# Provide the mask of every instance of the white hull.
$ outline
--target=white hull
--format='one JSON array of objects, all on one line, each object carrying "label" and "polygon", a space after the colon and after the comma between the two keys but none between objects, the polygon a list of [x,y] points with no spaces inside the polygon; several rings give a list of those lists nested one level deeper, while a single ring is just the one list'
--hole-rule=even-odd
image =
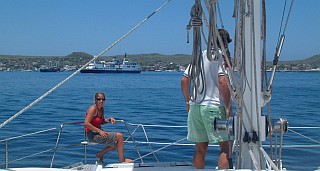
[{"label": "white hull", "polygon": [[[10,171],[72,171],[76,170],[95,171],[190,171],[200,170],[190,166],[173,166],[172,163],[156,163],[152,166],[148,166],[138,167],[135,164],[131,163],[116,163],[114,164],[109,164],[103,167],[100,165],[84,165],[80,167],[76,168],[67,169],[51,168],[38,168],[34,167],[30,168],[10,168]],[[211,168],[212,169],[201,169],[201,171],[210,171],[217,170],[219,169],[215,169]],[[238,169],[236,170],[246,171],[252,171],[249,169]],[[0,169],[0,171],[6,171],[1,169]],[[234,170],[236,169],[227,169],[230,170]]]}]

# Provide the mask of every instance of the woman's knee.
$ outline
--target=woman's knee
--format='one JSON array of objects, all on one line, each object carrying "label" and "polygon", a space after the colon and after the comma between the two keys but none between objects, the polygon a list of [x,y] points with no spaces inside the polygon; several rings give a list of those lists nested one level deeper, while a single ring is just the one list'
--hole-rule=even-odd
[{"label": "woman's knee", "polygon": [[123,142],[123,134],[119,132],[117,132],[116,137],[117,141],[122,140]]}]

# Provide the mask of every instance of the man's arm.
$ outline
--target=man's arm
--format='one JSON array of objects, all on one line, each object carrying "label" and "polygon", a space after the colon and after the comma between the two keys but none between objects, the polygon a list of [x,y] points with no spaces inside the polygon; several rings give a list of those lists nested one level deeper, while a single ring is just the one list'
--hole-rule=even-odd
[{"label": "man's arm", "polygon": [[226,108],[227,118],[231,113],[232,115],[232,109],[230,93],[227,82],[227,80],[226,76],[219,76],[219,87],[220,97],[222,97],[224,102],[225,102]]},{"label": "man's arm", "polygon": [[190,95],[190,79],[188,77],[184,76],[183,76],[181,80],[181,87],[183,95],[184,96],[187,108],[187,111],[189,111],[190,105],[189,107]]}]

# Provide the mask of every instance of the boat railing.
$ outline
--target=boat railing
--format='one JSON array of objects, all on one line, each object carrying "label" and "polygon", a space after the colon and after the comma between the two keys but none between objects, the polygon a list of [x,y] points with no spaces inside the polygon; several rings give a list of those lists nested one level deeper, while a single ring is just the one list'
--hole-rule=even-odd
[{"label": "boat railing", "polygon": [[[84,143],[86,139],[85,133],[84,136],[83,140],[81,143],[63,146],[64,145],[59,145],[63,131],[63,128],[67,125],[83,125],[83,122],[67,122],[60,125],[60,130],[59,128],[55,127],[56,128],[51,128],[22,135],[9,138],[6,138],[2,140],[0,140],[0,143],[5,143],[5,159],[4,163],[0,163],[0,167],[4,165],[7,170],[9,168],[9,164],[13,164],[15,162],[23,160],[41,155],[45,154],[43,153],[53,152],[52,159],[51,158],[50,168],[52,168],[57,151],[60,149],[72,148],[72,147],[86,145]],[[48,132],[57,130],[59,129],[59,131],[56,139],[54,148],[50,148],[39,152],[36,152],[32,154],[23,156],[18,158],[11,161],[9,161],[9,142],[14,140],[18,140],[18,143],[22,143],[25,146],[29,146],[28,142],[31,143],[33,142],[29,141],[22,140],[20,139],[27,137],[34,138],[36,142],[39,138],[32,137],[30,136],[34,136],[47,133],[48,136]],[[87,151],[86,146],[85,147],[85,155],[84,153],[85,162],[86,164],[86,156],[87,158],[86,149]],[[92,145],[95,143],[89,143]],[[83,131],[84,133],[84,129],[82,129]]]},{"label": "boat railing", "polygon": [[[51,169],[53,166],[54,161],[56,154],[56,153],[59,148],[59,144],[60,140],[63,130],[64,126],[67,125],[76,125],[74,124],[78,125],[81,124],[79,125],[83,125],[83,122],[66,122],[62,124],[61,123],[60,128],[57,139],[56,140],[55,148],[53,150],[53,154],[50,166]],[[86,145],[85,147],[85,163],[86,161]],[[85,135],[84,134],[84,139],[86,139]]]},{"label": "boat railing", "polygon": [[9,161],[9,142],[15,140],[22,139],[20,138],[28,137],[40,134],[42,134],[58,129],[56,128],[50,128],[48,129],[47,129],[39,131],[26,134],[9,138],[6,138],[2,140],[0,140],[0,143],[5,143],[5,161],[4,163],[0,163],[0,167],[1,165],[5,165],[5,168],[8,169],[10,163],[16,162],[19,161],[36,156],[37,155],[38,155],[52,151],[52,149],[49,149],[45,150],[29,155],[21,157],[11,161]]},{"label": "boat railing", "polygon": [[[152,155],[154,159],[158,162],[160,162],[157,156],[156,157],[156,152],[160,151],[169,147],[178,145],[187,146],[191,145],[191,146],[195,145],[192,143],[182,144],[181,142],[186,140],[185,136],[177,140],[173,140],[173,142],[153,142],[149,140],[149,137],[147,132],[146,127],[161,128],[169,128],[173,129],[180,128],[186,128],[186,126],[177,126],[155,125],[150,125],[136,124],[128,123],[123,120],[117,120],[118,123],[122,123],[126,129],[128,136],[129,137],[125,138],[124,142],[129,144],[133,144],[134,148],[135,151],[138,156],[134,161],[138,161],[138,160],[142,163],[144,163],[144,158]],[[54,160],[58,149],[60,148],[59,145],[62,133],[63,133],[63,128],[67,125],[74,124],[78,124],[83,125],[83,122],[67,122],[60,125],[60,129],[56,142],[55,147],[53,150],[53,154],[51,163],[50,167],[53,167]],[[98,145],[98,143],[89,142],[86,136],[85,130],[83,135],[84,136],[82,141],[79,144],[84,146],[84,163],[87,164],[87,151],[88,153],[87,146],[90,145]],[[138,144],[145,144],[150,151],[146,154],[142,155],[138,147]],[[143,136],[144,141],[138,140],[136,140],[135,135],[136,132],[143,132]],[[153,145],[157,144],[155,145],[161,145],[162,147],[158,149],[154,150],[152,146]],[[139,127],[142,131],[138,131]],[[133,132],[132,129],[129,128],[133,127]]]},{"label": "boat railing", "polygon": [[[88,151],[87,149],[89,145],[98,145],[97,143],[93,143],[88,141],[86,137],[84,129],[83,122],[67,122],[62,124],[57,128],[51,128],[35,132],[13,137],[0,140],[0,143],[5,143],[5,162],[0,164],[1,168],[4,164],[6,169],[9,168],[9,164],[13,164],[15,162],[21,161],[25,159],[34,157],[44,155],[44,153],[53,153],[50,165],[51,168],[55,162],[56,155],[59,150],[63,149],[84,146],[84,163],[87,164],[87,159]],[[124,142],[128,144],[132,144],[134,145],[129,147],[134,149],[131,151],[135,150],[138,156],[134,161],[145,163],[145,158],[150,155],[155,161],[160,162],[156,153],[165,149],[171,146],[194,146],[194,143],[188,142],[186,139],[186,126],[155,125],[139,124],[134,124],[126,122],[123,120],[117,120],[118,124],[115,124],[119,126],[108,127],[108,131],[120,127],[125,136],[125,131],[122,126],[124,126],[127,132]],[[49,138],[52,138],[49,149],[39,150],[33,154],[27,155],[21,156],[23,157],[12,155],[18,158],[9,161],[9,153],[15,153],[8,148],[14,143],[8,143],[14,140],[18,140],[17,144],[21,143],[22,145],[26,146],[33,141],[37,141],[40,139],[33,136],[43,136],[39,134],[48,134],[51,130],[55,134]],[[175,134],[180,131],[179,136],[173,136],[166,139],[158,139],[154,134],[150,134],[150,132],[159,130],[161,128],[161,132],[169,132],[165,130],[167,129],[175,133]],[[78,135],[72,140],[76,142],[75,144],[70,143],[62,144],[62,140],[64,140],[65,136],[62,137],[65,133],[68,138],[70,134],[73,138],[75,133]],[[75,128],[77,132],[69,132],[69,129],[64,128],[68,125],[78,125],[82,127],[81,130],[78,126]],[[319,147],[319,141],[312,139],[310,140],[317,145],[308,146],[303,144],[303,147],[311,147],[315,148]],[[302,146],[296,146],[287,144],[289,145],[283,146],[286,148],[302,148]],[[293,129],[298,129],[301,127],[289,127],[289,132]],[[27,137],[34,138],[29,140],[19,140]],[[212,146],[219,146],[214,144],[209,145]],[[263,145],[263,147],[268,147],[268,145]],[[142,148],[142,152],[145,154],[140,153]],[[304,127],[300,128],[308,129]],[[318,130],[320,127],[316,127]],[[79,137],[83,135],[83,138]],[[18,146],[15,143],[14,146]],[[58,133],[55,131],[59,130]],[[160,147],[157,149],[153,148]],[[79,131],[84,133],[79,133]],[[296,133],[296,131],[292,133]]]},{"label": "boat railing", "polygon": [[[181,131],[186,133],[187,126],[179,126],[165,125],[161,125],[135,124],[126,122],[123,120],[117,120],[118,123],[123,123],[127,131],[128,135],[128,137],[123,141],[126,143],[133,144],[134,148],[135,149],[138,156],[134,161],[136,161],[140,160],[141,163],[144,163],[144,158],[152,155],[154,159],[158,162],[160,162],[156,154],[156,153],[165,149],[172,146],[194,146],[194,143],[188,141],[187,142],[186,137],[183,132],[180,138],[177,137],[172,140],[167,139],[166,142],[163,142],[151,141],[148,134],[151,128],[158,129],[174,129],[174,131],[178,132],[178,128],[183,130],[184,131]],[[140,152],[139,147],[138,149],[138,144],[143,144],[147,145],[148,149],[149,152],[143,155]],[[90,143],[88,144],[87,140],[85,138],[85,141],[80,142],[84,145],[96,144],[97,143]],[[313,139],[306,137],[303,138],[308,139],[318,144],[317,146],[319,147],[319,143],[319,142]],[[154,149],[155,148],[151,145],[160,145],[161,147],[157,149]],[[216,144],[211,144],[209,146],[213,147],[217,147],[220,145]],[[269,147],[271,146],[267,143],[263,145],[261,146],[263,147]],[[291,129],[300,128],[298,127],[290,127],[289,131],[294,131]],[[141,132],[144,134],[142,135],[136,135],[137,132]],[[143,137],[142,141],[137,139],[136,137]],[[283,147],[287,147],[289,148],[293,146],[291,145],[287,145]],[[85,163],[86,161],[86,150],[85,151]],[[308,145],[304,145],[304,147],[308,147]],[[320,128],[318,127],[312,127],[313,128]],[[292,132],[296,134],[298,132]],[[303,128],[307,128],[305,127],[300,127]],[[86,149],[86,145],[85,148]]]},{"label": "boat railing", "polygon": [[[56,156],[59,150],[64,149],[75,147],[84,146],[84,163],[87,164],[87,159],[88,151],[87,149],[89,145],[98,145],[97,143],[93,143],[88,141],[84,130],[83,122],[66,122],[57,127],[43,130],[22,135],[1,140],[0,139],[0,143],[5,143],[5,159],[4,163],[0,163],[0,167],[4,165],[7,170],[10,164],[30,158],[33,160],[32,156],[33,157],[38,157],[45,154],[43,153],[53,153],[50,164],[51,169],[55,163]],[[155,153],[171,146],[178,145],[182,141],[186,139],[185,137],[179,140],[171,142],[162,142],[150,141],[147,132],[146,127],[158,128],[160,127],[164,128],[165,127],[177,128],[178,127],[186,127],[184,126],[176,126],[152,125],[134,124],[128,123],[123,120],[117,120],[118,123],[122,123],[126,129],[128,136],[127,138],[126,136],[124,142],[128,144],[133,144],[135,150],[138,156],[134,161],[139,161],[144,164],[143,158],[153,155],[153,157],[158,163],[159,161]],[[9,153],[11,148],[9,148],[9,144],[15,146],[20,143],[25,147],[31,147],[32,142],[21,138],[28,137],[37,143],[38,140],[43,138],[34,137],[36,136],[34,135],[43,136],[38,134],[43,134],[46,133],[45,137],[50,137],[51,141],[49,142],[54,142],[53,146],[46,142],[46,145],[52,146],[47,149],[39,152],[35,152],[29,155],[25,155],[25,151],[23,153],[24,156],[9,161]],[[83,133],[83,138],[79,139],[80,143],[68,144],[62,144],[62,139],[66,137],[61,135],[69,136],[69,129],[66,128],[67,125],[81,125],[81,130]],[[141,155],[137,144],[147,145],[147,147],[151,152]],[[143,132],[142,138],[138,140],[135,139],[135,134]],[[151,145],[160,145],[163,146],[155,151]],[[17,144],[12,143],[14,142],[9,143],[9,142],[14,140],[18,140]],[[25,150],[32,153],[34,149],[30,150]],[[52,136],[52,133],[48,133],[49,131],[54,132]],[[112,129],[112,127],[108,127],[108,130]],[[130,131],[132,126],[134,131]],[[143,131],[138,131],[139,127]],[[11,155],[16,156],[13,152]],[[79,128],[77,127],[77,131],[79,132]],[[75,135],[78,137],[80,135]],[[191,143],[187,145],[192,145]],[[58,133],[55,132],[58,130]],[[122,125],[119,126],[122,127]],[[50,136],[47,135],[50,134]]]}]

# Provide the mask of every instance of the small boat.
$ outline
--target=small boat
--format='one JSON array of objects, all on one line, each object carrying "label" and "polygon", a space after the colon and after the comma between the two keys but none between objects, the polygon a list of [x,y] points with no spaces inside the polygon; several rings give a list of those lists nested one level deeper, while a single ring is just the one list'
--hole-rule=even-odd
[{"label": "small boat", "polygon": [[56,67],[52,67],[50,68],[40,68],[40,70],[38,71],[43,72],[60,72],[61,70],[61,69]]},{"label": "small boat", "polygon": [[59,62],[57,62],[49,61],[48,64],[48,66],[41,67],[39,70],[41,72],[60,72],[61,70],[59,67]]},{"label": "small boat", "polygon": [[94,62],[89,64],[86,68],[81,70],[80,72],[83,73],[141,73],[141,69],[140,65],[136,62],[128,61],[124,58],[122,62],[114,58],[112,61],[108,62],[104,61],[99,61],[97,64],[94,60]]}]

